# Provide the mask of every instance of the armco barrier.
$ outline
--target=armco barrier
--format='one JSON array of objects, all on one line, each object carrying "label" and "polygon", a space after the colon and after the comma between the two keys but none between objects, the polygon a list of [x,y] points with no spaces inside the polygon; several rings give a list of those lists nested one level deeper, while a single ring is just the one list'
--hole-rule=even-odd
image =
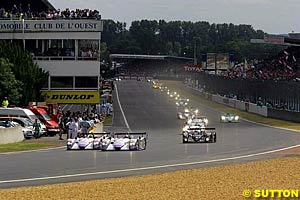
[{"label": "armco barrier", "polygon": [[238,109],[245,111],[245,102],[239,101],[236,100],[235,108],[236,107]]},{"label": "armco barrier", "polygon": [[268,115],[268,110],[266,106],[259,106],[255,104],[251,103],[249,103],[249,108],[248,112],[249,112],[261,115],[267,117]]},{"label": "armco barrier", "polygon": [[22,131],[22,127],[20,126],[16,127],[6,128],[0,128],[0,144],[4,144],[11,143],[20,142],[24,140],[24,136]]},{"label": "armco barrier", "polygon": [[222,104],[224,104],[223,99],[223,97],[218,95],[212,95],[212,101]]},{"label": "armco barrier", "polygon": [[270,108],[268,108],[268,117],[273,118],[285,120],[289,121],[300,122],[300,112],[295,112],[291,111],[281,110]]},{"label": "armco barrier", "polygon": [[[255,104],[247,102],[243,102],[238,100],[225,97],[218,95],[211,95],[211,100],[217,103],[218,103],[235,108],[245,111],[245,110],[251,113],[254,113],[263,116],[268,117],[268,110],[266,106],[258,106]],[[188,88],[194,93],[194,94],[202,96],[208,96],[208,93],[201,92],[195,89]]]}]

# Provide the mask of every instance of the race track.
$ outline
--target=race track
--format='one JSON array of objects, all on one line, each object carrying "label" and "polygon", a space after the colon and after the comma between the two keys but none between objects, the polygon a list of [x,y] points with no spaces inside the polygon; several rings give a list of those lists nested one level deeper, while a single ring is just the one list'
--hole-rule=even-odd
[{"label": "race track", "polygon": [[[137,175],[156,172],[162,172],[172,170],[215,165],[215,162],[206,163],[201,161],[215,160],[250,155],[300,144],[300,137],[299,133],[264,126],[244,121],[233,124],[221,124],[219,121],[220,113],[206,107],[202,106],[196,102],[191,102],[192,105],[198,107],[201,113],[207,116],[209,121],[209,127],[216,127],[218,136],[217,143],[205,144],[182,144],[180,133],[183,121],[177,120],[175,101],[168,98],[166,94],[152,88],[150,83],[135,81],[122,81],[117,83],[120,102],[130,129],[133,131],[146,131],[149,135],[148,145],[146,151],[134,152],[110,152],[88,151],[68,151],[60,149],[22,153],[0,154],[0,188],[14,187],[28,185],[36,185],[94,179],[112,177],[118,177],[130,175]],[[115,94],[114,95],[114,103],[115,115],[113,123],[114,127],[110,130],[119,131],[128,131],[128,127],[124,119]],[[188,166],[181,163],[190,163]]]}]

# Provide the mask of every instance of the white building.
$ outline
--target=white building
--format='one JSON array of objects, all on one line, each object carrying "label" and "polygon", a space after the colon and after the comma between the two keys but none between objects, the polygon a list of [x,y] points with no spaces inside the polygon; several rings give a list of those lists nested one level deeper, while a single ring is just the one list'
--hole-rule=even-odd
[{"label": "white building", "polygon": [[50,74],[47,85],[44,86],[43,90],[98,90],[100,75],[100,51],[101,33],[103,29],[103,20],[99,19],[71,19],[45,20],[24,20],[0,19],[0,40],[6,40],[18,43],[21,45],[32,54],[34,60],[39,66]]}]

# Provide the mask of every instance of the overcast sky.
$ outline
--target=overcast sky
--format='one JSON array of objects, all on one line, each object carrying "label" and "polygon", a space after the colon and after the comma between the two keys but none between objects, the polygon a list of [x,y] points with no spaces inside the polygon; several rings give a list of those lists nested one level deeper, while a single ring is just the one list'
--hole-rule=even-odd
[{"label": "overcast sky", "polygon": [[79,8],[87,8],[99,10],[103,19],[112,19],[116,21],[127,22],[127,29],[132,21],[143,19],[163,19],[167,21],[179,20],[192,21],[207,21],[211,23],[224,23],[245,24],[250,24],[256,29],[261,29],[266,32],[271,33],[288,33],[293,31],[300,32],[300,0],[48,0],[57,8],[63,9],[68,8],[72,9]]}]

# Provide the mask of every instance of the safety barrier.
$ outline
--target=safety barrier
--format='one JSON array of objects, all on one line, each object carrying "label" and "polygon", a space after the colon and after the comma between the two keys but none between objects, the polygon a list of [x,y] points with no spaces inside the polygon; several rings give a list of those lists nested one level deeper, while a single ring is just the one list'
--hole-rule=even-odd
[{"label": "safety barrier", "polygon": [[6,144],[11,143],[20,142],[24,140],[24,136],[22,131],[22,127],[20,126],[16,127],[6,128],[0,128],[0,144]]},{"label": "safety barrier", "polygon": [[290,121],[296,122],[300,122],[300,112],[296,112],[292,111],[282,110],[270,108],[268,108],[268,117]]}]

